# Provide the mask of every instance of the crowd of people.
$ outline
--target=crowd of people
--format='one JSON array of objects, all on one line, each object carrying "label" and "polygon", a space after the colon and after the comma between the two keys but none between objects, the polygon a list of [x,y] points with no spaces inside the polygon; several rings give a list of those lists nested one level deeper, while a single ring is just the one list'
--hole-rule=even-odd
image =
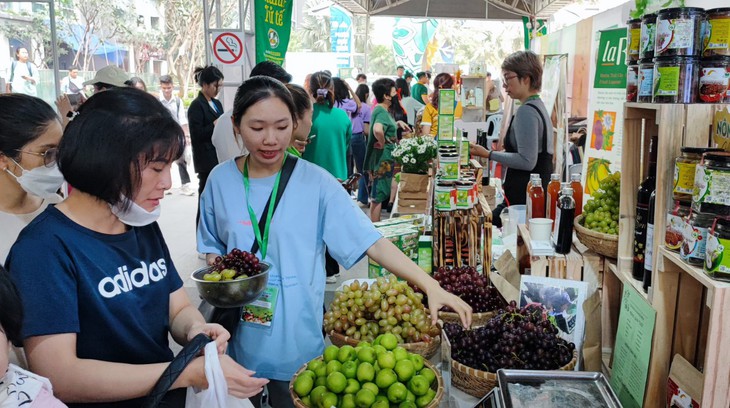
[{"label": "crowd of people", "polygon": [[[373,227],[383,207],[392,200],[393,149],[402,137],[435,134],[431,110],[438,110],[438,90],[455,86],[451,75],[437,74],[429,94],[429,73],[416,73],[416,83],[409,87],[406,71],[398,78],[380,78],[368,86],[367,78],[359,77],[356,89],[325,71],[312,73],[302,85],[290,83],[292,78],[280,65],[263,61],[237,89],[231,111],[225,111],[217,98],[224,76],[214,65],[195,70],[199,93],[186,110],[169,76],[160,77],[161,95],[147,94],[145,85],[115,66],[104,67],[89,81],[72,78],[58,101],[60,116],[41,99],[16,92],[0,96],[0,261],[0,334],[0,358],[0,405],[22,395],[5,391],[22,389],[32,407],[138,407],[173,358],[167,336],[183,346],[201,332],[216,342],[230,395],[262,405],[263,387],[267,387],[271,407],[293,407],[287,384],[299,366],[324,352],[322,329],[325,282],[334,280],[341,264],[346,270],[366,256],[425,292],[434,321],[441,306],[456,310],[466,328],[471,325],[471,307],[445,290]],[[159,227],[160,202],[171,187],[171,169],[177,166],[184,186],[190,182],[186,164],[192,160],[199,181],[196,232],[197,250],[210,263],[235,249],[250,250],[270,265],[268,285],[276,296],[270,326],[241,321],[231,334],[219,324],[207,322],[189,299]],[[547,171],[552,152],[550,120],[539,97],[541,67],[535,53],[521,52],[509,57],[502,66],[505,91],[532,108],[519,110],[505,140],[506,152],[493,152],[473,145],[472,152],[510,165],[506,182],[524,197],[523,173]],[[201,355],[184,368],[166,396],[166,406],[183,407],[187,387],[206,388],[205,361]],[[421,105],[423,119],[411,121],[404,107],[407,97]],[[74,104],[67,97],[78,87],[93,86],[93,95]],[[369,206],[369,217],[357,203]],[[353,173],[366,175],[356,182]]]}]

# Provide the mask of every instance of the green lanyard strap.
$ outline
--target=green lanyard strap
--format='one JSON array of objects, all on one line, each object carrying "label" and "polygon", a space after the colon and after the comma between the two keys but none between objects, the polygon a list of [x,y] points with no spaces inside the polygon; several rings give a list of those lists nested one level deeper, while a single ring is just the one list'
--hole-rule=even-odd
[{"label": "green lanyard strap", "polygon": [[[258,220],[254,211],[250,204],[249,197],[249,192],[250,188],[248,170],[248,157],[244,163],[243,176],[243,181],[245,189],[247,208],[257,242],[258,242],[261,253],[261,261],[266,258],[271,220],[273,216],[278,190],[282,170],[280,169],[276,177],[269,201],[269,205],[264,226],[263,237],[260,229]],[[284,161],[286,160],[287,155],[285,152]]]}]

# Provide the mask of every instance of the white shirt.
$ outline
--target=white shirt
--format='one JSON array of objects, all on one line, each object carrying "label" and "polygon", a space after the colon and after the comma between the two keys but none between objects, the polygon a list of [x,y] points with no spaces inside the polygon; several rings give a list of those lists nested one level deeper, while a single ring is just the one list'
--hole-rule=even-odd
[{"label": "white shirt", "polygon": [[[84,88],[83,82],[84,82],[83,77],[77,75],[75,79],[68,76],[64,77],[61,81],[61,92],[68,94],[74,94],[81,93]],[[71,91],[69,87],[71,82],[80,90],[76,92]]]},{"label": "white shirt", "polygon": [[15,242],[20,232],[24,228],[37,216],[44,211],[49,204],[56,204],[62,201],[62,197],[58,196],[50,199],[44,199],[38,209],[28,214],[13,214],[4,212],[0,212],[0,225],[2,225],[2,234],[0,234],[0,265],[4,264],[11,247]]},{"label": "white shirt", "polygon": [[234,136],[233,127],[231,119],[232,115],[232,111],[226,111],[218,118],[212,136],[212,143],[215,148],[219,163],[223,162],[248,153],[240,137]]},{"label": "white shirt", "polygon": [[177,96],[173,95],[170,100],[165,99],[162,93],[159,98],[160,102],[167,108],[180,126],[188,125],[188,121],[184,105],[181,99]]},{"label": "white shirt", "polygon": [[29,73],[28,67],[29,63],[19,62],[21,61],[15,61],[14,65],[14,73],[12,72],[13,68],[12,64],[10,75],[13,79],[12,83],[12,92],[17,93],[21,93],[32,96],[37,96],[36,84],[23,78],[24,76],[33,78],[37,82],[38,79],[36,70],[31,64],[31,70]]}]

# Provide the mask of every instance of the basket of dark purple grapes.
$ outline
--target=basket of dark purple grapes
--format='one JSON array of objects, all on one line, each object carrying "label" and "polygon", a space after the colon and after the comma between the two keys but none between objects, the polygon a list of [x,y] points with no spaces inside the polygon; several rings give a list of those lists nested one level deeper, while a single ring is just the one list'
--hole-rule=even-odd
[{"label": "basket of dark purple grapes", "polygon": [[211,266],[199,269],[192,273],[191,278],[196,284],[200,296],[215,307],[228,308],[240,307],[257,299],[265,289],[268,281],[268,274],[271,265],[260,261],[254,254],[234,248],[228,255],[216,257],[215,263]]},{"label": "basket of dark purple grapes", "polygon": [[[473,314],[472,321],[472,326],[477,327],[485,325],[487,321],[494,317],[496,311],[505,307],[507,303],[497,289],[489,284],[489,280],[485,275],[478,273],[475,268],[468,266],[451,268],[441,266],[433,276],[445,290],[459,297],[472,307]],[[445,307],[439,313],[439,318],[445,323],[460,323],[461,319],[458,314]]]},{"label": "basket of dark purple grapes", "polygon": [[475,329],[465,330],[460,324],[444,323],[444,330],[451,346],[452,385],[469,394],[479,398],[490,392],[497,384],[496,372],[500,369],[555,370],[573,370],[577,360],[577,352],[573,343],[569,343],[558,336],[558,330],[545,315],[545,311],[541,306],[529,305],[520,309],[513,301],[483,326]]}]

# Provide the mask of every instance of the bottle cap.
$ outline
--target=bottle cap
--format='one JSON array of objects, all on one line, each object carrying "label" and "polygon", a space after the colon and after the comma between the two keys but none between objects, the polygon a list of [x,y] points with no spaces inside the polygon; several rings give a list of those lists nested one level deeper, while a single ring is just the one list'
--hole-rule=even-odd
[{"label": "bottle cap", "polygon": [[562,192],[563,195],[567,195],[572,196],[573,192],[573,189],[570,187],[564,187],[561,192]]},{"label": "bottle cap", "polygon": [[560,179],[560,174],[556,173],[552,173],[550,178],[552,179],[550,180],[559,181]]},{"label": "bottle cap", "polygon": [[572,182],[573,181],[580,181],[581,177],[581,174],[577,173],[579,174],[571,174],[570,178]]}]

